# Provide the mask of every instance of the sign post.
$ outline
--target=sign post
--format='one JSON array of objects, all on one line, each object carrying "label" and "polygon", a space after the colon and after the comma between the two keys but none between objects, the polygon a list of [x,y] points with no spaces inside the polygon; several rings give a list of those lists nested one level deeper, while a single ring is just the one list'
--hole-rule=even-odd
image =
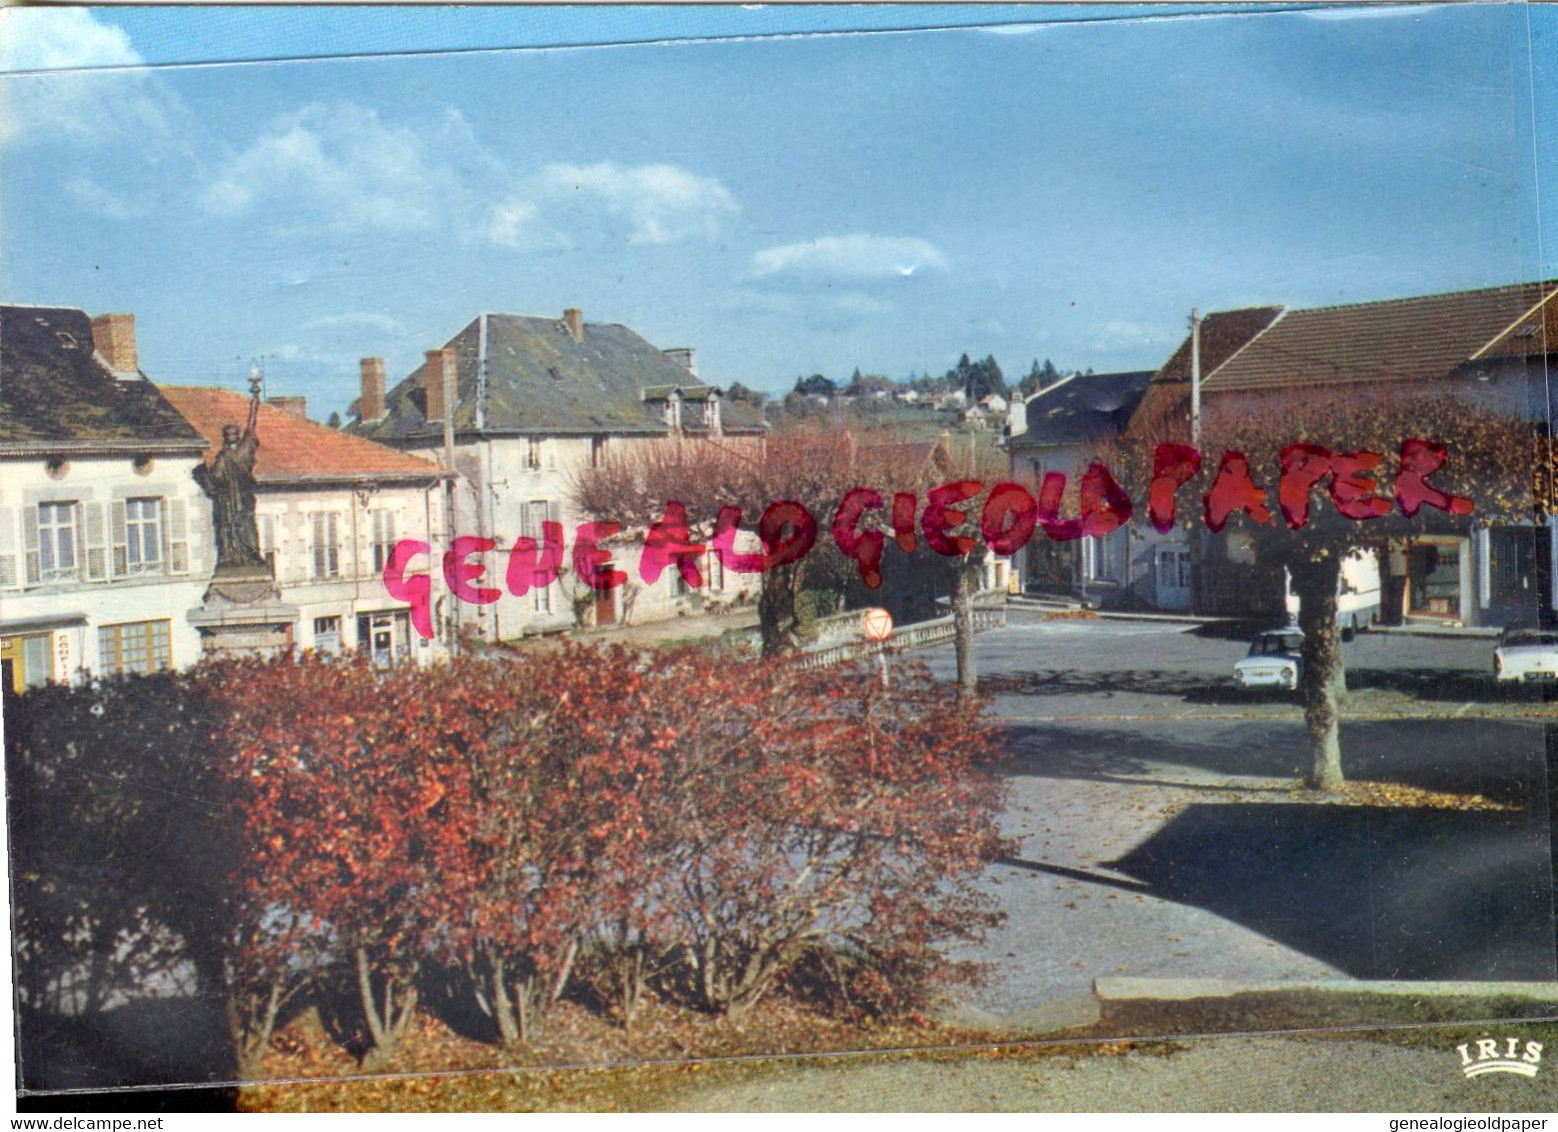
[{"label": "sign post", "polygon": [[883,688],[889,687],[889,677],[885,646],[893,631],[893,619],[887,610],[877,607],[866,610],[861,616],[861,633],[864,639],[875,644],[877,654],[881,669]]}]

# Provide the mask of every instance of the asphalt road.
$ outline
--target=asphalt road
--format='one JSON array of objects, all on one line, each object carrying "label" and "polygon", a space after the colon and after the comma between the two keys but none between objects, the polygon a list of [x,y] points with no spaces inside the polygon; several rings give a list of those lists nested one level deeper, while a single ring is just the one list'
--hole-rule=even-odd
[{"label": "asphalt road", "polygon": [[[1552,869],[1541,695],[1502,695],[1491,683],[1491,641],[1363,634],[1343,648],[1355,686],[1341,731],[1348,778],[1482,799],[1483,809],[1391,801],[1349,806],[1295,789],[1307,742],[1298,701],[1290,695],[1242,693],[1232,687],[1230,670],[1247,646],[1175,624],[1105,620],[1047,621],[1018,614],[1009,626],[978,637],[979,672],[1008,734],[1010,794],[1003,825],[1021,849],[986,878],[1008,919],[974,955],[996,964],[993,983],[962,1002],[961,1018],[1044,1029],[1082,1020],[1094,976],[1121,975],[1273,982],[1335,978],[1533,980],[1555,978]],[[952,649],[944,647],[917,654],[941,677],[953,675]]]}]

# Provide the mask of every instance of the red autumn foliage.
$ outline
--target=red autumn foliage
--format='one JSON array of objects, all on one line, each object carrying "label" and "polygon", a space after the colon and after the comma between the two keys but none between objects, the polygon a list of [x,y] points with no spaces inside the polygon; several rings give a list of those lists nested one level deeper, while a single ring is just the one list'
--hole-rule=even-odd
[{"label": "red autumn foliage", "polygon": [[910,667],[885,691],[870,671],[808,671],[793,663],[719,661],[693,652],[646,661],[628,649],[565,646],[541,654],[380,671],[358,661],[220,665],[204,672],[223,721],[215,736],[247,850],[235,880],[240,921],[230,979],[246,1049],[263,1048],[282,1002],[309,981],[340,977],[357,989],[368,1050],[387,1055],[414,1010],[420,974],[455,971],[505,1044],[534,1041],[552,1003],[583,987],[630,1025],[646,990],[678,998],[711,1012],[738,1012],[809,971],[835,971],[861,1006],[885,1011],[920,1006],[941,979],[973,973],[944,959],[940,946],[976,937],[996,920],[976,882],[986,865],[1005,850],[995,827],[1000,798],[990,724]]}]

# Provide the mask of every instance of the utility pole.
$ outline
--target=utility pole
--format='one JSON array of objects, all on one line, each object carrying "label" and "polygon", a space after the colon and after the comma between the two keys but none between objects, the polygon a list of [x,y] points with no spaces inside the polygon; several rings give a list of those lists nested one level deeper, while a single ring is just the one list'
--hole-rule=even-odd
[{"label": "utility pole", "polygon": [[1201,375],[1200,334],[1201,320],[1197,309],[1193,309],[1190,316],[1191,330],[1191,412],[1192,446],[1199,449],[1201,406]]},{"label": "utility pole", "polygon": [[[1191,377],[1192,381],[1191,414],[1192,447],[1199,451],[1201,414],[1200,396],[1201,372],[1200,337],[1201,319],[1197,308],[1193,308],[1190,316],[1191,328]],[[1192,532],[1189,545],[1192,567],[1191,610],[1200,613],[1201,581],[1200,566],[1202,538],[1200,534]]]},{"label": "utility pole", "polygon": [[[443,411],[442,434],[445,467],[451,474],[447,480],[445,508],[446,546],[452,546],[456,533],[456,519],[455,508],[458,477],[453,474],[455,469],[454,450],[455,438],[454,421],[457,393],[457,371],[448,354],[439,353],[439,379],[442,384]],[[461,615],[460,602],[451,592],[450,597],[453,615],[449,643],[451,656],[457,654],[460,648],[459,636]]]}]

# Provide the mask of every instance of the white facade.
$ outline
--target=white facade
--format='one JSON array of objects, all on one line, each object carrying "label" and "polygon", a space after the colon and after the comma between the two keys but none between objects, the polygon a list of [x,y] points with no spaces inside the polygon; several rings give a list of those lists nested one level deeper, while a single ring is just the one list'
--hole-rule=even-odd
[{"label": "white facade", "polygon": [[[585,436],[491,437],[461,441],[455,448],[453,535],[492,539],[497,547],[482,560],[486,572],[475,584],[503,591],[501,599],[489,605],[475,605],[448,599],[459,627],[493,641],[576,628],[665,619],[757,597],[759,576],[727,573],[710,550],[699,563],[704,584],[695,590],[684,584],[678,571],[668,566],[654,583],[645,583],[638,572],[643,530],[631,528],[625,515],[621,534],[600,546],[614,555],[609,567],[625,571],[629,580],[622,587],[597,594],[581,586],[573,570],[573,553],[579,525],[590,520],[573,507],[574,483],[609,452],[621,452],[625,446],[666,444],[665,437]],[[542,521],[560,522],[565,537],[561,578],[517,597],[505,587],[512,547],[521,534],[542,542]],[[747,531],[738,539],[737,550],[757,550],[756,536]],[[431,460],[441,460],[440,448],[408,450]],[[431,541],[446,549],[448,532]],[[726,437],[721,442],[728,446],[744,442]],[[689,515],[694,524],[711,516]],[[757,516],[744,516],[744,524],[753,524]],[[430,566],[435,574],[442,568],[437,561]],[[435,577],[434,588],[438,593],[443,583]],[[694,437],[680,443],[706,443]]]},{"label": "white facade", "polygon": [[190,665],[201,657],[200,638],[187,616],[199,606],[214,564],[209,504],[192,475],[200,460],[198,452],[157,455],[105,452],[98,454],[0,456],[0,630],[5,665],[14,689],[55,681],[77,682],[93,677]]},{"label": "white facade", "polygon": [[382,663],[410,659],[424,664],[444,654],[441,642],[422,639],[410,625],[408,605],[389,596],[383,581],[383,568],[396,541],[410,539],[427,542],[438,556],[443,549],[442,487],[436,484],[365,483],[361,485],[290,487],[262,484],[255,505],[262,552],[271,563],[282,604],[299,610],[292,641],[296,649],[335,652],[362,649]]}]

